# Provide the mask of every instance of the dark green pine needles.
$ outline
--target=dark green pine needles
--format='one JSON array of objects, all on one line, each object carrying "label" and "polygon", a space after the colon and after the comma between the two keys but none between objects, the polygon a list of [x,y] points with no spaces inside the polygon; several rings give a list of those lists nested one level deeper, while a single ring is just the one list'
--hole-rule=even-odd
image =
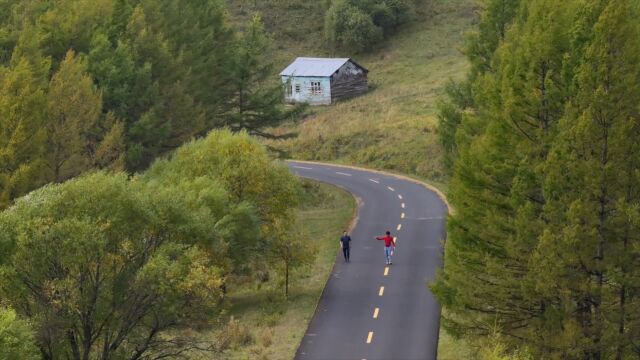
[{"label": "dark green pine needles", "polygon": [[[591,1],[568,1],[537,0],[523,2],[485,69],[470,77],[472,104],[464,110],[454,131],[457,151],[451,182],[451,201],[456,210],[449,222],[449,233],[444,270],[432,288],[447,311],[445,326],[455,334],[472,337],[499,334],[510,349],[526,349],[535,358],[568,359],[619,359],[634,358],[640,356],[640,238],[640,144],[640,28],[637,22],[640,4],[631,0]],[[499,7],[488,6],[487,11],[496,11]],[[497,18],[489,13],[484,19]],[[474,41],[483,39],[482,32]]]}]

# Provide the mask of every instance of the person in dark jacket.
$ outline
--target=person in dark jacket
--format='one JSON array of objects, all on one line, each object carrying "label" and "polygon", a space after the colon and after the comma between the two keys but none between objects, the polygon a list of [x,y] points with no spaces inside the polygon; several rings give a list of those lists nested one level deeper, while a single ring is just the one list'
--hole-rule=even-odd
[{"label": "person in dark jacket", "polygon": [[346,262],[350,262],[350,246],[351,238],[348,234],[347,231],[344,231],[342,236],[340,240],[340,243],[342,248],[345,261]]},{"label": "person in dark jacket", "polygon": [[386,235],[382,237],[376,237],[376,240],[383,240],[384,242],[385,263],[388,265],[392,265],[391,257],[395,249],[395,243],[394,238],[390,235],[390,231],[386,231]]}]

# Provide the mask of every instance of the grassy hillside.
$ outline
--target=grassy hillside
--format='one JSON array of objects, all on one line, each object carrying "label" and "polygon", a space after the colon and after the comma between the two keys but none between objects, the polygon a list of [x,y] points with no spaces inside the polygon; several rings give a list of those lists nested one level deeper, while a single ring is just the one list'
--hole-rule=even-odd
[{"label": "grassy hillside", "polygon": [[322,27],[326,1],[306,2],[294,0],[268,0],[259,2],[245,1],[231,1],[231,11],[235,19],[249,16],[255,11],[262,11],[267,28],[273,33],[276,46],[274,75],[296,56],[329,56],[352,57],[370,70],[371,91],[366,95],[331,106],[311,109],[312,114],[299,123],[275,129],[276,133],[295,132],[300,136],[286,141],[269,142],[271,146],[287,152],[290,157],[300,159],[333,161],[398,171],[434,181],[443,181],[441,153],[436,136],[436,102],[449,78],[458,79],[465,75],[468,65],[461,52],[466,32],[475,21],[475,0],[428,0],[420,1],[412,22],[404,26],[370,54],[333,53],[324,46]]},{"label": "grassy hillside", "polygon": [[228,0],[228,7],[231,19],[234,25],[241,27],[256,13],[260,14],[267,30],[271,34],[274,41],[273,58],[275,64],[274,77],[277,81],[277,74],[294,58],[298,56],[327,56],[331,55],[325,47],[323,35],[324,15],[330,0],[317,0],[313,1],[297,0]]}]

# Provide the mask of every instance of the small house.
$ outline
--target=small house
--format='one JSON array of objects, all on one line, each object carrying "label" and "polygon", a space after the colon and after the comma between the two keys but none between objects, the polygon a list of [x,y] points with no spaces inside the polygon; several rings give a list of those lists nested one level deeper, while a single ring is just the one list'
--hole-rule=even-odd
[{"label": "small house", "polygon": [[299,57],[279,74],[285,87],[285,100],[292,103],[301,102],[313,105],[328,105],[338,100],[359,95],[368,90],[368,70],[349,58],[317,58]]}]

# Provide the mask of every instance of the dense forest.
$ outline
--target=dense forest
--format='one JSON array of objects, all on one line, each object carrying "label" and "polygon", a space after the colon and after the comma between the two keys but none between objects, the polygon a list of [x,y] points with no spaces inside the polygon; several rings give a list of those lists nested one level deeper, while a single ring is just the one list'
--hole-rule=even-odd
[{"label": "dense forest", "polygon": [[301,190],[299,182],[253,136],[272,136],[263,130],[298,115],[304,108],[282,106],[281,91],[271,63],[271,40],[258,13],[242,24],[230,23],[224,1],[68,0],[0,1],[0,211],[0,324],[0,359],[157,359],[194,353],[223,351],[218,341],[200,336],[197,330],[215,327],[225,308],[227,291],[238,277],[262,274],[261,282],[269,281],[269,273],[284,269],[288,285],[289,270],[314,260],[310,246],[290,237]]},{"label": "dense forest", "polygon": [[536,359],[628,359],[640,357],[640,156],[638,141],[640,131],[640,3],[633,0],[530,0],[491,0],[487,2],[477,31],[469,38],[466,54],[472,65],[466,81],[451,83],[440,109],[440,135],[451,171],[450,199],[456,213],[450,218],[444,269],[433,289],[445,308],[444,326],[453,334],[471,339],[499,336],[508,358],[526,355]]},{"label": "dense forest", "polygon": [[167,153],[194,137],[201,137],[215,127],[228,127],[234,130],[245,129],[253,134],[267,135],[260,130],[296,115],[300,109],[287,109],[282,106],[280,86],[272,79],[272,67],[269,58],[270,40],[258,15],[242,26],[242,31],[235,30],[228,21],[224,2],[220,0],[197,1],[97,0],[29,1],[7,0],[0,3],[0,89],[0,207],[5,207],[14,199],[49,182],[61,182],[91,169],[121,169],[136,171],[146,168],[154,158]]}]

